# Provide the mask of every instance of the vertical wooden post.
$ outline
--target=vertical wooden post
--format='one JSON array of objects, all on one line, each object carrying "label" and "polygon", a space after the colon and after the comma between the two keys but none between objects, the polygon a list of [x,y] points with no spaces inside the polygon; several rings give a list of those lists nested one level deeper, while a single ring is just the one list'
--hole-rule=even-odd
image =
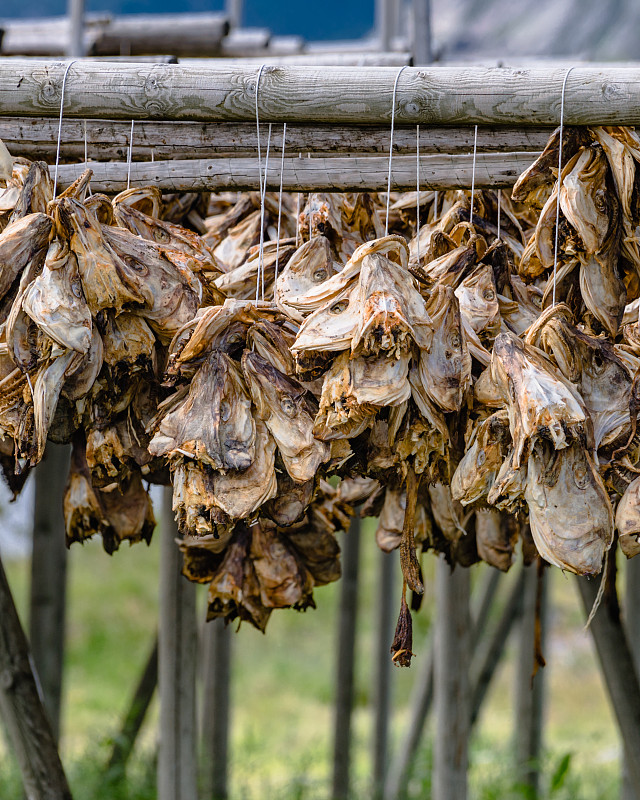
[{"label": "vertical wooden post", "polygon": [[436,724],[432,793],[432,800],[467,800],[468,743],[470,728],[470,698],[468,669],[470,656],[471,624],[469,607],[470,593],[470,571],[458,566],[452,573],[444,559],[439,557],[436,569],[436,613],[434,677]]},{"label": "vertical wooden post", "polygon": [[394,5],[392,0],[375,0],[375,24],[380,52],[389,52],[391,48],[394,24]]},{"label": "vertical wooden post", "polygon": [[204,630],[204,688],[202,730],[201,785],[203,800],[228,800],[228,763],[231,673],[231,651],[232,629],[220,618],[207,623]]},{"label": "vertical wooden post", "polygon": [[[614,604],[603,601],[594,616],[589,629],[593,637],[605,682],[617,721],[621,737],[625,745],[630,776],[633,785],[640,788],[640,686],[629,647],[614,598]],[[600,580],[599,575],[597,579],[576,578],[586,617],[590,614],[596,599]]]},{"label": "vertical wooden post", "polygon": [[243,0],[225,0],[225,8],[231,29],[241,28],[243,15]]},{"label": "vertical wooden post", "polygon": [[393,612],[397,602],[394,592],[396,560],[393,554],[380,551],[378,555],[379,565],[379,577],[377,583],[378,625],[374,667],[374,732],[373,755],[373,771],[374,797],[382,796],[387,767],[389,715],[391,688],[391,674],[392,664],[389,650],[393,635],[394,625]]},{"label": "vertical wooden post", "polygon": [[518,657],[516,669],[515,714],[515,750],[517,770],[520,784],[527,787],[527,797],[536,800],[539,795],[539,763],[541,752],[544,705],[545,669],[538,669],[534,678],[536,609],[539,589],[541,593],[539,610],[541,629],[541,644],[544,648],[546,628],[548,585],[548,570],[543,570],[539,579],[536,563],[524,568],[523,604],[518,646]]},{"label": "vertical wooden post", "polygon": [[64,520],[62,506],[64,489],[69,470],[70,448],[48,442],[44,458],[35,470],[35,495],[31,573],[29,629],[31,650],[45,705],[56,742],[59,738],[65,626],[67,551],[65,543]]},{"label": "vertical wooden post", "polygon": [[[624,616],[625,628],[637,675],[640,674],[640,615],[637,611],[640,607],[640,558],[636,557],[626,561],[626,578]],[[623,766],[621,800],[640,800],[640,788],[633,785],[628,764],[628,756],[625,752]]]},{"label": "vertical wooden post", "polygon": [[413,22],[413,62],[414,66],[426,65],[433,61],[433,57],[431,43],[431,19],[430,0],[412,0]]},{"label": "vertical wooden post", "polygon": [[85,0],[68,0],[68,4],[69,38],[67,56],[71,58],[81,58],[85,55],[84,50],[84,26]]},{"label": "vertical wooden post", "polygon": [[181,557],[175,540],[179,535],[172,511],[172,488],[168,487],[164,490],[160,529],[161,543],[159,649],[158,654],[160,709],[160,736],[158,766],[158,800],[190,800],[197,797],[197,756],[195,706],[195,673],[197,637],[195,607],[195,587],[180,574]]},{"label": "vertical wooden post", "polygon": [[359,555],[361,522],[359,517],[353,517],[349,531],[343,539],[341,592],[338,625],[338,638],[335,699],[332,800],[345,800],[349,797],[350,771],[351,720],[354,697],[354,677]]},{"label": "vertical wooden post", "polygon": [[49,721],[40,698],[32,669],[28,644],[20,623],[3,566],[0,560],[0,715],[7,728],[9,738],[16,755],[21,772],[27,800],[71,800],[71,795],[52,733]]}]

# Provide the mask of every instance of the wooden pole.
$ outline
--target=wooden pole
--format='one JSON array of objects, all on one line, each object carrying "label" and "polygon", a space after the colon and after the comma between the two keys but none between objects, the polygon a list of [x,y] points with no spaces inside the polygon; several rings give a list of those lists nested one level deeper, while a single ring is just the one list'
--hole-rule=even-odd
[{"label": "wooden pole", "polygon": [[[626,578],[624,616],[624,626],[636,670],[636,676],[640,671],[640,616],[637,611],[640,606],[640,559],[632,558],[626,562]],[[628,762],[629,757],[625,749],[625,754],[623,763],[621,800],[640,800],[640,788],[634,786],[630,773]]]},{"label": "wooden pole", "polygon": [[205,670],[202,727],[202,744],[201,775],[202,797],[206,800],[228,800],[228,776],[230,712],[231,664],[231,652],[232,630],[221,618],[206,623],[204,631],[204,666]]},{"label": "wooden pole", "polygon": [[412,0],[413,24],[413,62],[414,66],[430,64],[433,60],[431,44],[431,17],[430,0]]},{"label": "wooden pole", "polygon": [[41,700],[32,668],[28,644],[20,623],[3,566],[0,560],[0,714],[7,728],[9,739],[16,755],[22,776],[25,793],[27,800],[71,800],[71,795],[57,749],[48,718]]},{"label": "wooden pole", "polygon": [[243,0],[226,0],[225,5],[226,12],[231,29],[240,28],[242,24],[243,12]]},{"label": "wooden pole", "polygon": [[[539,614],[540,640],[543,654],[546,635],[546,627],[548,588],[548,578],[547,569],[543,570],[539,579],[537,563],[524,568],[523,604],[518,646],[518,657],[516,669],[515,714],[515,751],[519,785],[526,787],[526,797],[535,800],[539,797],[540,758],[541,757],[546,669],[538,668],[534,676],[535,660],[535,641],[536,615]],[[540,590],[540,594],[538,610],[538,594]]]},{"label": "wooden pole", "polygon": [[444,559],[439,557],[436,568],[436,602],[434,684],[436,723],[432,791],[432,800],[466,800],[467,794],[468,744],[470,729],[470,693],[468,669],[471,639],[471,623],[469,610],[470,588],[470,570],[458,567],[452,572]]},{"label": "wooden pole", "polygon": [[196,646],[195,586],[187,581],[180,573],[180,554],[175,540],[179,535],[172,511],[172,489],[168,486],[164,491],[160,530],[161,539],[159,648],[158,655],[160,703],[160,733],[158,767],[158,800],[184,800],[197,797],[197,752],[195,706]]},{"label": "wooden pole", "polygon": [[[227,67],[137,63],[81,62],[69,69],[65,94],[65,116],[82,118],[223,121],[255,121],[256,65]],[[523,68],[468,66],[407,67],[398,82],[395,119],[397,124],[453,125],[478,124],[520,126],[558,125],[562,90],[567,67],[554,65]],[[389,124],[397,67],[270,66],[262,71],[258,103],[261,122]],[[640,125],[640,67],[575,65],[566,84],[564,119],[565,125]],[[62,80],[67,66],[62,62],[1,59],[0,64],[0,116],[59,116]]]},{"label": "wooden pole", "polygon": [[127,762],[133,750],[138,735],[155,692],[158,680],[158,641],[157,636],[141,675],[119,733],[115,738],[106,771],[108,777],[120,778],[124,773]]},{"label": "wooden pole", "polygon": [[[400,796],[408,780],[411,766],[417,752],[433,699],[433,684],[434,650],[432,645],[426,649],[417,674],[409,704],[410,716],[403,739],[389,766],[384,795],[385,800],[395,800]],[[485,630],[502,574],[498,570],[489,568],[484,570],[484,578],[478,593],[477,602],[472,602],[472,609],[477,610],[473,620],[471,648],[474,654]]]},{"label": "wooden pole", "polygon": [[391,50],[392,41],[394,30],[394,23],[393,14],[394,8],[392,0],[376,0],[375,5],[375,22],[379,49],[383,52],[387,52]]},{"label": "wooden pole", "polygon": [[354,517],[344,541],[342,556],[342,575],[339,613],[334,722],[334,750],[333,755],[332,800],[348,800],[350,788],[350,764],[351,720],[355,693],[354,684],[356,626],[357,612],[360,537],[361,521],[359,517]]},{"label": "wooden pole", "polygon": [[[620,618],[616,602],[607,604],[603,602],[595,614],[590,626],[604,678],[626,753],[630,779],[634,787],[640,787],[640,686],[633,661],[633,657]],[[597,596],[600,577],[591,580],[581,577],[576,579],[586,617],[591,612]]]},{"label": "wooden pole", "polygon": [[[175,161],[132,163],[130,171],[131,184],[154,185],[169,192],[224,190],[249,190],[258,188],[258,160],[249,158],[217,159],[210,160]],[[360,157],[310,158],[285,158],[283,170],[283,190],[288,191],[386,191],[388,176],[388,157],[364,156]],[[423,189],[467,188],[472,184],[473,158],[469,154],[453,156],[437,155],[420,157],[420,184]],[[496,188],[512,186],[520,175],[535,160],[531,153],[486,153],[477,155],[475,173],[475,188]],[[92,191],[117,192],[126,189],[128,170],[127,163],[92,163],[93,174]],[[416,189],[416,156],[396,156],[392,163],[391,186],[394,190]],[[59,166],[58,184],[61,188],[68,187],[84,170],[84,163]],[[280,185],[279,169],[269,170],[266,182],[267,189],[277,191]]]},{"label": "wooden pole", "polygon": [[503,654],[509,634],[515,622],[521,614],[524,582],[524,574],[522,571],[513,586],[491,637],[482,642],[478,642],[478,650],[474,657],[471,697],[471,727],[475,725],[492,679]]},{"label": "wooden pole", "polygon": [[81,58],[85,55],[84,48],[84,26],[85,4],[84,0],[68,0],[69,40],[67,54],[68,58]]},{"label": "wooden pole", "polygon": [[65,633],[67,550],[65,544],[65,528],[62,507],[62,499],[69,468],[70,448],[49,442],[43,459],[36,469],[32,560],[31,568],[29,631],[31,651],[54,737],[57,742],[60,732],[60,721]]},{"label": "wooden pole", "polygon": [[382,797],[387,768],[388,749],[389,714],[391,695],[391,674],[392,664],[389,651],[393,636],[395,622],[393,616],[397,601],[394,590],[397,561],[393,554],[380,551],[378,555],[379,573],[376,586],[377,598],[377,636],[374,667],[374,731],[373,754],[373,793],[375,797]]},{"label": "wooden pole", "polygon": [[[214,123],[141,121],[136,123],[132,155],[133,161],[150,160],[152,152],[155,160],[207,158],[223,155],[229,157],[258,155],[255,123]],[[334,155],[389,154],[389,125],[375,126],[304,124],[286,126],[286,152],[291,154]],[[58,131],[58,120],[52,118],[0,117],[0,137],[13,156],[50,160],[55,159]],[[478,127],[477,152],[531,152],[531,161],[544,149],[552,130],[548,127],[514,128]],[[99,120],[87,120],[88,155],[92,161],[127,160],[131,122]],[[421,127],[420,154],[467,154],[473,150],[474,128],[434,127]],[[84,120],[63,118],[61,139],[61,159],[84,159]],[[416,154],[416,127],[396,126],[394,132],[394,155]],[[270,147],[278,153],[282,146],[282,126],[273,126]]]}]

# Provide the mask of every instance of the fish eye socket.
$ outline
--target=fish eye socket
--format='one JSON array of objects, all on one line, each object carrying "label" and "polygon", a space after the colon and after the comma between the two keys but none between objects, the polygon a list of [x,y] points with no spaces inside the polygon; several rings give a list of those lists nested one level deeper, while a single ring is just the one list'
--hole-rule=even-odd
[{"label": "fish eye socket", "polygon": [[484,451],[485,450],[481,451],[480,451],[477,457],[477,466],[481,468],[484,464],[486,460],[486,455]]},{"label": "fish eye socket", "polygon": [[222,401],[220,407],[220,417],[223,422],[227,422],[231,415],[231,407],[229,403],[225,401]]},{"label": "fish eye socket", "polygon": [[80,278],[76,278],[71,283],[71,288],[72,292],[76,298],[80,299],[82,296],[82,288]]},{"label": "fish eye socket", "polygon": [[491,289],[488,289],[484,290],[483,295],[484,299],[488,301],[493,301],[495,298],[495,294],[493,290]]},{"label": "fish eye socket", "polygon": [[582,462],[580,462],[575,465],[573,470],[574,478],[577,487],[581,489],[585,488],[587,484],[588,472],[586,464]]},{"label": "fish eye socket", "polygon": [[330,308],[330,313],[335,314],[340,314],[344,312],[348,308],[349,302],[348,300],[343,300],[333,304]]},{"label": "fish eye socket", "polygon": [[594,355],[592,362],[594,369],[595,374],[600,374],[604,371],[605,365],[605,361],[600,353],[596,352]]},{"label": "fish eye socket", "polygon": [[607,208],[607,202],[606,193],[601,189],[596,192],[594,199],[594,203],[597,210],[601,212],[605,212]]},{"label": "fish eye socket", "polygon": [[123,260],[124,260],[128,267],[141,274],[146,274],[147,270],[146,266],[141,262],[134,258],[130,256],[125,256]]},{"label": "fish eye socket", "polygon": [[327,273],[326,269],[319,269],[314,272],[313,277],[314,281],[319,282],[323,281],[327,278]]},{"label": "fish eye socket", "polygon": [[170,237],[166,231],[161,228],[157,228],[154,233],[156,240],[163,243],[169,241]]},{"label": "fish eye socket", "polygon": [[461,346],[461,340],[459,334],[455,333],[454,333],[451,338],[451,346],[455,349],[459,349]]},{"label": "fish eye socket", "polygon": [[285,415],[291,418],[295,416],[296,411],[296,407],[294,402],[290,398],[286,397],[280,401],[280,405]]}]

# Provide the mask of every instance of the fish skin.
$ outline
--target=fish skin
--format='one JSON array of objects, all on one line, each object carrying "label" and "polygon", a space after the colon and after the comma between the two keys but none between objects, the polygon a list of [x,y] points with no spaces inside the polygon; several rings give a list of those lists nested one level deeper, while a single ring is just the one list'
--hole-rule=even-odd
[{"label": "fish skin", "polygon": [[43,213],[38,212],[21,218],[10,224],[0,233],[0,299],[4,296],[14,282],[23,272],[30,262],[44,260],[53,226],[53,222],[50,217]]},{"label": "fish skin", "polygon": [[621,549],[628,559],[640,553],[640,544],[638,540],[640,536],[640,476],[634,479],[628,486],[618,504],[615,517],[615,526],[619,534],[619,541]]},{"label": "fish skin", "polygon": [[451,479],[451,487],[452,497],[463,505],[474,504],[490,492],[498,472],[506,456],[510,441],[508,413],[503,409],[477,423],[464,454]]},{"label": "fish skin", "polygon": [[564,174],[560,191],[560,208],[568,221],[577,232],[587,253],[597,253],[602,247],[609,231],[611,216],[611,205],[619,203],[617,199],[607,191],[606,180],[608,172],[608,163],[603,150],[597,145],[580,150],[567,165],[567,175]]}]

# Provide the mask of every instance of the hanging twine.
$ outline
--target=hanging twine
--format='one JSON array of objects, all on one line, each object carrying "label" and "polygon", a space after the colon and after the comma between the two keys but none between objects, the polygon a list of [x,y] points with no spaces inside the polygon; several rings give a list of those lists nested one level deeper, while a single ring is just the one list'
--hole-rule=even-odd
[{"label": "hanging twine", "polygon": [[256,137],[257,135],[258,168],[259,186],[259,195],[261,204],[260,215],[261,222],[260,243],[258,271],[256,278],[256,304],[259,299],[260,281],[263,251],[263,225],[264,215],[263,192],[263,184],[260,135],[259,108],[259,90],[261,75],[266,65],[262,64],[259,69],[256,80],[255,97]]},{"label": "hanging twine", "polygon": [[393,144],[395,117],[396,93],[399,79],[403,71],[406,67],[406,65],[401,67],[396,76],[393,89],[392,100],[391,122],[390,143],[387,188],[386,214],[385,229],[385,236],[388,235],[389,209],[390,203],[391,177],[391,173],[393,150]]},{"label": "hanging twine", "polygon": [[420,127],[418,123],[416,126],[416,191],[417,195],[416,200],[416,224],[417,258],[418,266],[420,263]]},{"label": "hanging twine", "polygon": [[562,163],[563,141],[564,115],[565,92],[568,78],[570,73],[574,67],[572,66],[567,71],[564,77],[561,96],[559,143],[558,171],[557,186],[556,217],[554,248],[553,282],[552,289],[552,307],[556,306],[556,284],[559,234],[560,197],[562,182]]},{"label": "hanging twine", "polygon": [[127,163],[127,190],[129,190],[130,186],[131,167],[132,159],[133,131],[134,133],[134,120],[132,120],[131,125],[129,143]]},{"label": "hanging twine", "polygon": [[501,233],[501,191],[502,190],[498,189],[497,194],[497,237],[500,241]]},{"label": "hanging twine", "polygon": [[63,113],[65,92],[67,77],[71,67],[78,59],[69,62],[64,72],[61,91],[61,95],[59,119],[58,136],[57,141],[53,191],[53,199],[55,200],[57,193],[57,187],[61,140]]},{"label": "hanging twine", "polygon": [[472,174],[471,193],[470,216],[470,225],[474,224],[473,223],[474,202],[475,180],[476,167],[477,149],[477,138],[478,126],[475,124],[474,135],[473,160],[472,165]]},{"label": "hanging twine", "polygon": [[279,252],[280,248],[281,217],[282,207],[283,179],[286,133],[286,122],[283,126],[282,148],[280,170],[280,180],[278,206],[277,239],[275,273],[274,282],[277,281],[278,275]]}]

